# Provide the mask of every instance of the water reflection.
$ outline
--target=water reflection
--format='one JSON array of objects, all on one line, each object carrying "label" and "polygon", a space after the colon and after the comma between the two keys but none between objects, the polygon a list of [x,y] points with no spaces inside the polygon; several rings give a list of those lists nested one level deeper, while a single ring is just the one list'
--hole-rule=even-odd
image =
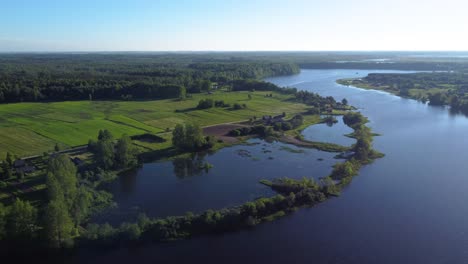
[{"label": "water reflection", "polygon": [[173,169],[175,176],[181,179],[188,177],[196,176],[200,175],[204,173],[208,173],[209,169],[205,160],[207,153],[196,153],[189,156],[190,157],[185,157],[175,158],[172,162],[174,168]]}]

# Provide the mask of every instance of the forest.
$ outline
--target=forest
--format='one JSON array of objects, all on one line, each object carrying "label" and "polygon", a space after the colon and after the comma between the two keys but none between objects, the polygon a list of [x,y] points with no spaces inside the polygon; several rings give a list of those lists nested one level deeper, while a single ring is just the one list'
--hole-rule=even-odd
[{"label": "forest", "polygon": [[270,76],[295,74],[299,72],[299,67],[293,63],[268,61],[240,61],[234,58],[221,58],[211,59],[206,57],[175,55],[167,57],[166,55],[109,54],[102,55],[96,54],[89,55],[63,54],[19,55],[4,55],[0,55],[0,103],[11,102],[57,101],[72,100],[115,100],[182,98],[188,93],[196,93],[205,92],[225,85],[230,86],[235,81],[241,79],[258,79]]}]

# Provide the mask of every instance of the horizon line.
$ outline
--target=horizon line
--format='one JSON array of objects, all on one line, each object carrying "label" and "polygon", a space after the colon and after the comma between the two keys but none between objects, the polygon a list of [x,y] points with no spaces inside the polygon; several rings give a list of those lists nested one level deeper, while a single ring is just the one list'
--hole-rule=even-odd
[{"label": "horizon line", "polygon": [[42,50],[33,51],[35,50],[25,51],[1,51],[0,49],[0,54],[6,54],[4,53],[12,54],[43,53],[227,53],[231,52],[236,53],[251,53],[255,52],[260,53],[283,53],[288,52],[295,53],[306,52],[304,53],[335,52],[354,52],[358,53],[381,52],[394,52],[409,53],[413,52],[418,53],[424,52],[437,53],[453,53],[468,52],[468,50],[98,50],[94,51],[78,50],[58,51],[46,50]]}]

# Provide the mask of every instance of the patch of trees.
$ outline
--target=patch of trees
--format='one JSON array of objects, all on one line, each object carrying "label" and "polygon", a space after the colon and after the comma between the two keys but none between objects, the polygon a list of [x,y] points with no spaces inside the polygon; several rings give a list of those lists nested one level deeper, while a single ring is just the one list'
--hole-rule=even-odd
[{"label": "patch of trees", "polygon": [[172,133],[172,140],[173,146],[180,150],[187,151],[198,151],[210,148],[214,146],[215,142],[214,138],[209,136],[204,136],[201,128],[196,124],[187,124],[177,124]]},{"label": "patch of trees", "polygon": [[209,98],[207,99],[201,99],[198,104],[197,107],[197,109],[207,109],[212,108],[215,104],[214,105],[214,100]]},{"label": "patch of trees", "polygon": [[[208,98],[206,99],[201,99],[198,104],[196,108],[201,110],[202,109],[207,109],[215,107],[228,107],[231,105],[226,103],[225,104],[224,100],[215,100]],[[236,106],[237,102],[236,104],[233,106]]]},{"label": "patch of trees", "polygon": [[368,122],[367,118],[360,113],[358,112],[347,112],[343,117],[343,122],[348,126],[354,129],[360,128],[358,127],[365,124]]},{"label": "patch of trees", "polygon": [[289,120],[277,121],[272,123],[274,130],[279,131],[286,131],[297,128],[303,124],[303,116],[301,115],[296,115]]},{"label": "patch of trees", "polygon": [[104,169],[109,169],[113,168],[117,169],[122,168],[126,168],[134,166],[138,163],[137,158],[138,152],[136,148],[133,144],[131,138],[127,135],[123,135],[119,140],[115,140],[111,132],[107,130],[100,130],[98,136],[98,140],[89,140],[88,145],[88,150],[94,154],[95,161],[98,166]]},{"label": "patch of trees", "polygon": [[329,96],[327,97],[323,97],[318,94],[312,92],[304,91],[299,91],[295,93],[296,99],[298,101],[313,107],[311,110],[312,115],[313,114],[318,114],[324,112],[332,112],[333,109],[338,108],[342,108],[343,104],[340,102],[336,102],[336,101],[333,97]]},{"label": "patch of trees", "polygon": [[235,129],[229,132],[228,134],[235,137],[242,136],[253,135],[257,135],[261,137],[266,137],[273,136],[274,134],[273,128],[271,126],[259,125],[255,125],[257,126],[238,128],[240,129]]},{"label": "patch of trees", "polygon": [[356,143],[352,147],[351,149],[354,153],[353,158],[360,162],[364,164],[369,162],[376,158],[382,156],[378,152],[374,151],[372,147],[373,135],[370,128],[365,125],[368,121],[368,119],[358,112],[349,112],[343,116],[343,120],[345,124],[354,129],[352,136],[356,139]]}]

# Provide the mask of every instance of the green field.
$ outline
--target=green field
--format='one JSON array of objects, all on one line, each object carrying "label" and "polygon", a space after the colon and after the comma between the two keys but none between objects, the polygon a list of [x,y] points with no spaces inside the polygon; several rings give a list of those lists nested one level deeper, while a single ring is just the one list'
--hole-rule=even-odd
[{"label": "green field", "polygon": [[[117,138],[123,134],[133,135],[147,133],[158,133],[163,132],[168,128],[173,128],[176,124],[186,122],[193,122],[203,126],[245,120],[253,116],[272,115],[285,112],[289,115],[306,110],[305,104],[291,103],[289,96],[274,93],[273,98],[265,97],[265,92],[251,92],[252,99],[248,100],[248,92],[227,92],[219,91],[213,94],[195,94],[192,98],[181,101],[175,100],[133,101],[77,101],[46,103],[20,103],[0,105],[0,159],[4,158],[7,151],[19,156],[39,154],[45,151],[51,151],[56,143],[66,148],[87,144],[89,138],[95,138],[100,129],[109,129]],[[210,98],[214,100],[221,100],[232,105],[234,103],[247,104],[247,109],[233,110],[229,108],[214,108],[206,110],[196,110],[199,99]]]}]

